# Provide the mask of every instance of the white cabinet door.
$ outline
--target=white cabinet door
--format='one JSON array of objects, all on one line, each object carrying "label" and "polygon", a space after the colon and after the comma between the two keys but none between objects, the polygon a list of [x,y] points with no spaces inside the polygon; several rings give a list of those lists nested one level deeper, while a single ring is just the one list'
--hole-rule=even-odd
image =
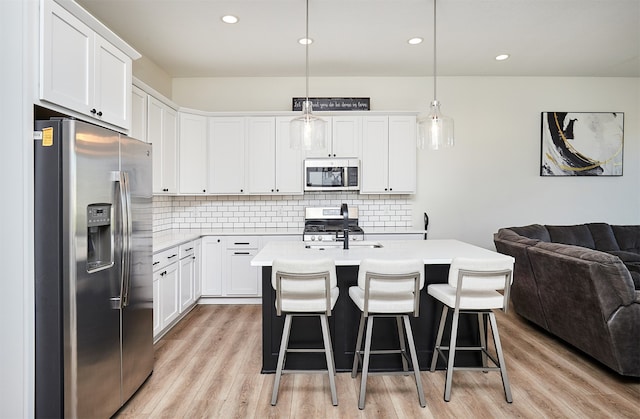
[{"label": "white cabinet door", "polygon": [[147,93],[136,86],[132,85],[132,91],[131,95],[132,105],[131,127],[129,136],[148,143],[147,136]]},{"label": "white cabinet door", "polygon": [[361,193],[387,193],[388,189],[388,117],[384,116],[363,117],[362,155],[361,168],[361,185],[360,189]]},{"label": "white cabinet door", "polygon": [[206,193],[207,187],[207,118],[204,116],[180,112],[179,118],[179,192],[182,194],[201,194]]},{"label": "white cabinet door", "polygon": [[[129,115],[131,99],[132,62],[129,57],[111,44],[96,34],[94,46],[95,69],[94,96],[94,109],[98,110],[95,115],[103,121],[126,129],[130,129],[130,119]],[[93,110],[89,111],[93,114]]]},{"label": "white cabinet door", "polygon": [[389,123],[388,167],[388,176],[389,192],[393,193],[412,194],[416,194],[416,176],[417,178],[416,165],[417,152],[416,145],[416,116],[389,116]]},{"label": "white cabinet door", "polygon": [[257,249],[227,249],[226,267],[224,276],[227,280],[226,295],[231,296],[260,296],[259,287],[259,269],[250,265],[250,262],[257,253]]},{"label": "white cabinet door", "polygon": [[248,119],[247,157],[248,185],[249,193],[256,194],[270,194],[276,192],[276,120],[272,117],[253,117]]},{"label": "white cabinet door", "polygon": [[208,142],[209,168],[209,192],[213,194],[245,194],[245,136],[246,119],[242,117],[210,117],[209,122]]},{"label": "white cabinet door", "polygon": [[371,116],[363,118],[362,152],[361,171],[361,193],[388,194],[413,194],[416,190],[416,116]]},{"label": "white cabinet door", "polygon": [[132,67],[131,59],[124,53],[94,32],[90,28],[53,0],[43,1],[41,36],[40,98],[90,117],[128,130],[130,129],[131,95],[130,91]]},{"label": "white cabinet door", "polygon": [[195,272],[195,264],[192,256],[188,256],[180,260],[179,266],[180,264],[179,279],[180,283],[179,290],[179,312],[182,313],[194,303],[194,294],[193,283]]},{"label": "white cabinet door", "polygon": [[42,2],[44,9],[42,13],[43,24],[41,35],[40,98],[52,102],[84,114],[89,114],[94,101],[93,94],[93,62],[94,50],[93,31],[70,13],[52,0]]},{"label": "white cabinet door", "polygon": [[295,194],[299,195],[303,194],[303,155],[302,150],[290,148],[289,120],[292,118],[286,117],[278,117],[276,121],[275,168],[275,181],[276,193],[291,195]]},{"label": "white cabinet door", "polygon": [[332,131],[332,157],[336,157],[361,158],[361,153],[360,149],[362,135],[361,137],[362,116],[334,116],[331,123]]},{"label": "white cabinet door", "polygon": [[201,239],[202,243],[201,255],[202,277],[202,296],[222,296],[222,271],[224,244],[221,237],[210,236],[206,236]]},{"label": "white cabinet door", "polygon": [[179,316],[179,265],[177,262],[169,265],[160,271],[159,287],[160,299],[160,321],[163,329]]},{"label": "white cabinet door", "polygon": [[153,143],[153,192],[157,194],[175,194],[177,191],[177,160],[178,156],[177,141],[177,112],[173,109],[152,96],[148,96],[148,117],[147,130],[148,142]]},{"label": "white cabinet door", "polygon": [[161,311],[160,306],[161,302],[160,291],[160,279],[161,277],[160,272],[154,272],[153,277],[153,334],[154,338],[157,337],[162,330],[162,327],[160,311]]}]

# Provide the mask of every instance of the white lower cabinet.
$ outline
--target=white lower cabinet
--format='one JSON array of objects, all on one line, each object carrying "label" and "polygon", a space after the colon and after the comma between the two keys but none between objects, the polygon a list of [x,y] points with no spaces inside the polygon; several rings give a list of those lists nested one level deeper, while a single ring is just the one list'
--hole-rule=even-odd
[{"label": "white lower cabinet", "polygon": [[257,297],[261,297],[260,276],[258,268],[250,265],[251,259],[257,254],[259,245],[259,237],[251,236],[227,236],[226,257],[223,266],[223,275],[225,282],[224,290],[226,296]]},{"label": "white lower cabinet", "polygon": [[196,260],[198,239],[154,254],[153,259],[153,333],[156,340],[165,333],[184,315],[193,307],[198,298],[196,293],[200,288],[200,278],[198,266]]},{"label": "white lower cabinet", "polygon": [[160,280],[160,309],[161,321],[163,325],[167,325],[177,318],[180,312],[179,309],[178,299],[179,291],[179,281],[178,264],[174,263],[165,268],[161,274],[162,278]]},{"label": "white lower cabinet", "polygon": [[206,236],[201,239],[201,270],[202,296],[207,297],[218,297],[223,295],[222,282],[222,266],[224,246],[223,237],[211,236]]},{"label": "white lower cabinet", "polygon": [[194,242],[189,242],[189,243],[181,245],[179,250],[180,258],[179,269],[180,287],[179,312],[184,313],[195,303],[194,294],[195,264],[194,258],[195,246]]}]

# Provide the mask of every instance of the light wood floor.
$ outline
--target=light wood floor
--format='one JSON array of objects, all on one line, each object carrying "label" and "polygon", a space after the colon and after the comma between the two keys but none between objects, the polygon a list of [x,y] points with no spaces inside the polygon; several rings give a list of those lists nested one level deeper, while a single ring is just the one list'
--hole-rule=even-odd
[{"label": "light wood floor", "polygon": [[460,371],[454,374],[451,402],[443,402],[445,371],[425,372],[421,374],[427,402],[427,408],[419,408],[415,386],[411,377],[397,376],[373,376],[369,378],[365,411],[357,408],[359,377],[353,380],[348,373],[338,373],[336,379],[339,407],[332,407],[327,375],[283,375],[277,407],[271,407],[270,402],[274,374],[261,375],[261,306],[200,305],[155,345],[156,359],[154,373],[138,392],[118,414],[119,418],[370,418],[470,418],[474,417],[509,418],[517,417],[534,418],[640,418],[640,381],[619,376],[525,321],[514,313],[498,313],[498,323],[513,395],[513,404],[506,404],[499,373]]}]

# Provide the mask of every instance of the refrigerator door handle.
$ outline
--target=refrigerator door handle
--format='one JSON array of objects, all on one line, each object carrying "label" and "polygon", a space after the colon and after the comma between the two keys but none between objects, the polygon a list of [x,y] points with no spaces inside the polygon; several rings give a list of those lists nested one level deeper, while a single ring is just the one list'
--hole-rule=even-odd
[{"label": "refrigerator door handle", "polygon": [[129,303],[129,295],[131,268],[132,234],[131,194],[129,176],[128,172],[121,171],[120,174],[121,193],[123,229],[122,270],[121,295],[121,308],[126,307]]}]

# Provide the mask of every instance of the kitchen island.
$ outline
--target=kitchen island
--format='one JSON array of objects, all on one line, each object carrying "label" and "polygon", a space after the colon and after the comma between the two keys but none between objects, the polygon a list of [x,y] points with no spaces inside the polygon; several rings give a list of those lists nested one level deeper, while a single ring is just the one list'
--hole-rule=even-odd
[{"label": "kitchen island", "polygon": [[[306,260],[329,258],[335,261],[340,295],[329,320],[336,367],[336,371],[350,371],[352,366],[360,312],[348,296],[348,287],[357,285],[358,268],[360,261],[367,258],[390,259],[422,259],[425,264],[425,286],[420,295],[420,312],[418,318],[410,317],[420,368],[424,370],[429,368],[435,340],[441,307],[426,291],[428,283],[446,283],[450,262],[456,257],[489,258],[501,257],[512,258],[493,251],[455,240],[409,240],[350,243],[350,249],[343,249],[341,243],[319,243],[307,244],[301,241],[270,242],[252,259],[251,264],[262,268],[263,359],[262,373],[275,372],[284,320],[284,316],[277,317],[275,307],[275,292],[271,285],[271,267],[274,260],[280,258]],[[315,318],[300,317],[293,321],[290,339],[290,347],[304,347],[317,341],[318,347],[322,347],[319,321]],[[372,349],[396,349],[398,338],[393,319],[382,319],[377,321],[373,336]],[[321,369],[326,367],[323,355],[291,353],[287,355],[287,367],[294,369]],[[478,339],[477,318],[461,316],[458,342],[463,345],[477,344]],[[394,354],[371,357],[370,371],[400,370],[402,364],[399,356]],[[480,358],[469,352],[456,356],[456,365],[476,364]]]}]

